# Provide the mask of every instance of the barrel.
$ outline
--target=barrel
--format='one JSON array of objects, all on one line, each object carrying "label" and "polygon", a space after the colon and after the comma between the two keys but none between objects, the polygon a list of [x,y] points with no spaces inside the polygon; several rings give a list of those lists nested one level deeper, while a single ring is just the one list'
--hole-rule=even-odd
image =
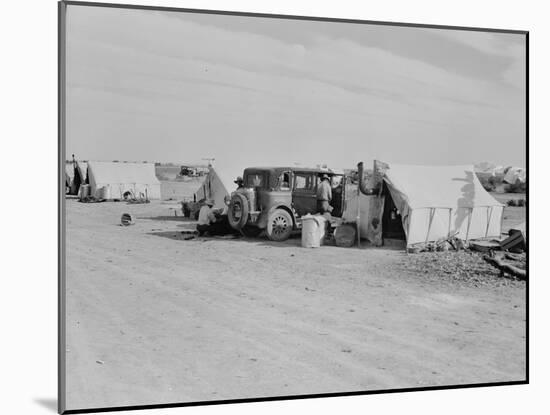
[{"label": "barrel", "polygon": [[310,248],[314,248],[319,247],[323,242],[325,234],[326,219],[322,216],[318,215],[314,216],[309,214],[302,217],[302,238],[301,243],[302,247]]},{"label": "barrel", "polygon": [[100,188],[96,191],[96,198],[102,200],[110,200],[111,198],[111,190],[110,185],[107,185]]}]

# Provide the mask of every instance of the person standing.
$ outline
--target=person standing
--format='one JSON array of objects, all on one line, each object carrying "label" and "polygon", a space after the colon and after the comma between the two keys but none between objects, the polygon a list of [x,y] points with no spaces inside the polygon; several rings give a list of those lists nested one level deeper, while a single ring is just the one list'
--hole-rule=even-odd
[{"label": "person standing", "polygon": [[330,206],[330,202],[332,199],[332,191],[328,174],[321,174],[321,181],[318,186],[317,193],[317,208],[318,212],[322,214],[329,213],[334,209]]},{"label": "person standing", "polygon": [[240,191],[240,190],[244,189],[244,181],[242,177],[240,176],[238,176],[234,182],[236,185],[237,183],[237,187],[236,191]]}]

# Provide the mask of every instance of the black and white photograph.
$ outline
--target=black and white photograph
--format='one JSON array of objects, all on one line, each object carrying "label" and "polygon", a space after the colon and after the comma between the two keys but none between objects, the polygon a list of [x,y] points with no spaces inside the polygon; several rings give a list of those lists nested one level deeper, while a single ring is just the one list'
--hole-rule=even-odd
[{"label": "black and white photograph", "polygon": [[333,396],[462,387],[515,385],[528,383],[528,31],[507,28],[491,29],[322,18],[67,2],[59,2],[60,380],[59,411],[67,411]]}]

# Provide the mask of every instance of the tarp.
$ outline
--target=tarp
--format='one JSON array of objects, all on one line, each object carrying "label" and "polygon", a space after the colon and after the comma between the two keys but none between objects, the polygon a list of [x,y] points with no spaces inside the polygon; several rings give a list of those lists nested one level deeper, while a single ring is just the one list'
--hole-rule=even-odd
[{"label": "tarp", "polygon": [[488,237],[500,237],[502,217],[504,206],[491,196],[483,187],[474,172],[474,167],[470,165],[456,166],[422,166],[389,164],[383,176],[396,206],[400,212],[408,245],[417,243],[434,241],[454,235],[462,239],[472,239]]},{"label": "tarp", "polygon": [[359,227],[360,237],[368,240],[375,245],[378,246],[382,244],[381,223],[384,205],[384,198],[370,195],[358,194],[357,186],[351,186],[346,189],[346,196],[343,215],[342,216],[345,222],[357,222],[357,216],[359,216]]},{"label": "tarp", "polygon": [[161,199],[160,183],[155,174],[155,167],[153,163],[113,162],[90,161],[88,164],[88,176],[90,187],[91,195],[96,196],[98,191],[105,186],[110,186],[111,198],[116,199],[122,199],[125,192],[129,191],[138,197],[147,195],[149,199]]},{"label": "tarp", "polygon": [[194,195],[194,198],[197,202],[207,198],[214,199],[214,208],[225,208],[224,198],[236,190],[237,186],[234,182],[237,177],[243,175],[244,168],[232,167],[210,166],[208,172],[204,177],[204,180]]}]

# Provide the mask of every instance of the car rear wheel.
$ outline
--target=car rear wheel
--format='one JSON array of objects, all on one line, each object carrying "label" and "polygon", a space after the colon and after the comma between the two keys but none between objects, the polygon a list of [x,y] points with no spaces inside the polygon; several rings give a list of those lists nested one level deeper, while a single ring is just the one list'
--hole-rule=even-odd
[{"label": "car rear wheel", "polygon": [[277,241],[283,241],[289,238],[293,228],[293,221],[291,216],[286,210],[282,209],[277,209],[269,216],[267,226],[267,235],[270,240]]}]

